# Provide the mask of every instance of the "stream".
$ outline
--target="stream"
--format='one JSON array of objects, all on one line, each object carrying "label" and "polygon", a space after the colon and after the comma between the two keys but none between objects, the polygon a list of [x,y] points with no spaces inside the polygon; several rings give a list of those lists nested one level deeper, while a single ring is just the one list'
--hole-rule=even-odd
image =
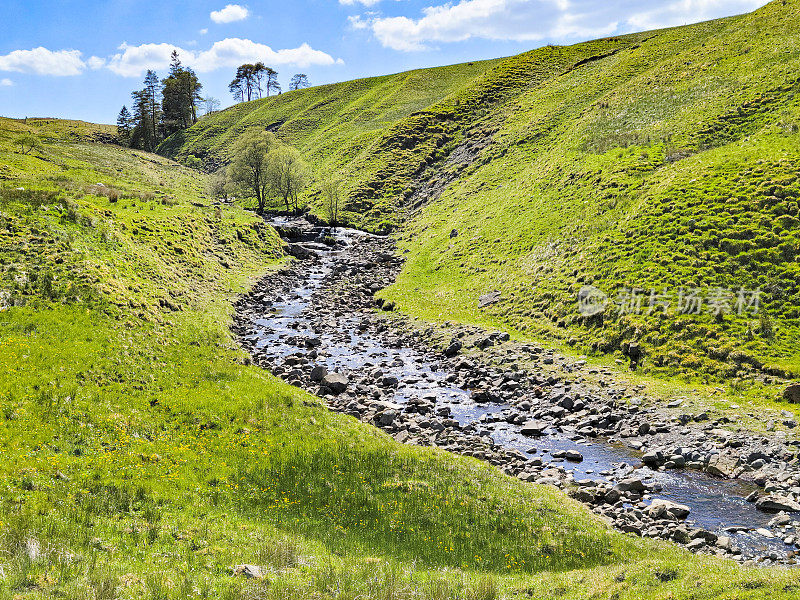
[{"label": "stream", "polygon": [[[280,230],[305,239],[292,245],[305,258],[282,289],[272,288],[258,292],[248,311],[240,312],[242,327],[240,338],[259,364],[291,382],[318,393],[317,383],[307,380],[310,367],[324,366],[328,373],[341,373],[353,378],[365,373],[377,373],[375,380],[390,384],[379,392],[363,383],[338,399],[330,398],[329,406],[358,416],[354,396],[363,393],[366,404],[377,403],[378,419],[388,410],[403,414],[420,403],[430,407],[427,413],[458,423],[450,428],[512,452],[521,466],[526,460],[537,466],[537,481],[548,483],[548,469],[559,469],[552,483],[562,485],[566,481],[581,488],[609,487],[623,479],[638,478],[646,482],[647,490],[638,501],[621,499],[616,509],[640,516],[655,497],[684,505],[692,511],[684,522],[689,530],[696,528],[730,539],[732,549],[725,555],[741,560],[755,560],[767,564],[785,562],[797,547],[782,541],[794,531],[791,526],[779,531],[769,524],[776,515],[761,511],[745,499],[758,487],[736,479],[720,479],[692,469],[655,470],[642,465],[641,454],[622,444],[579,434],[575,426],[550,423],[541,435],[533,437],[522,434],[522,425],[506,417],[513,408],[507,401],[476,401],[472,390],[458,384],[458,379],[432,350],[387,341],[379,313],[356,303],[339,314],[328,312],[327,304],[331,297],[338,298],[348,307],[345,265],[358,265],[364,254],[354,258],[356,250],[376,240],[375,236],[350,229],[291,231],[298,221],[278,217],[270,222]],[[427,420],[407,425],[402,436],[413,435]],[[570,461],[563,456],[569,452],[579,453],[581,459]],[[676,524],[660,529],[663,537],[673,531]]]}]

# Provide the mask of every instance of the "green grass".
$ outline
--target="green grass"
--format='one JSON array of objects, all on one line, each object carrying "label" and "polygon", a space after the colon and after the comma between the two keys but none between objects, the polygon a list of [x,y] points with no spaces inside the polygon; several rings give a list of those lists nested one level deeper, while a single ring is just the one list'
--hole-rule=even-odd
[{"label": "green grass", "polygon": [[[480,462],[433,450],[398,445],[381,432],[326,410],[319,400],[250,365],[228,331],[234,297],[284,261],[276,233],[236,205],[211,205],[203,176],[165,158],[93,142],[109,128],[71,122],[0,120],[0,541],[0,598],[412,598],[490,600],[498,598],[795,598],[800,576],[789,570],[754,570],[611,531],[597,518],[556,489],[521,483]],[[743,247],[735,255],[712,243],[714,266],[703,272],[691,263],[693,243],[683,242],[684,218],[696,218],[704,239],[734,240],[742,222],[760,240],[777,226],[760,220],[797,188],[789,178],[797,141],[792,99],[769,100],[796,70],[796,3],[777,3],[752,16],[562,48],[546,48],[516,57],[316,88],[237,107],[208,118],[161,149],[183,160],[193,154],[214,165],[239,131],[287,119],[278,134],[304,151],[320,175],[339,170],[348,174],[348,218],[373,230],[403,225],[409,261],[397,285],[387,292],[402,308],[433,320],[456,319],[512,328],[518,336],[545,335],[579,351],[618,331],[619,321],[594,329],[567,320],[577,278],[605,285],[635,277],[657,282],[689,275],[709,281],[791,280],[793,262]],[[424,164],[436,171],[451,151],[477,132],[494,132],[494,140],[445,192],[418,214],[409,214],[406,197]],[[746,353],[788,368],[797,363],[791,309],[769,297],[774,338],[747,340]],[[746,324],[705,321],[688,336],[667,336],[663,352],[702,352],[704,338],[735,345]],[[680,368],[656,364],[658,324],[643,320],[622,328],[639,329],[651,359],[637,379]],[[43,138],[42,149],[27,156],[14,151],[13,136],[30,130]],[[474,300],[487,289],[503,290],[505,301],[489,311],[477,311]],[[265,567],[266,580],[233,578],[229,569],[244,562]],[[685,366],[689,375],[710,377],[730,364],[717,358],[715,363]],[[753,361],[743,361],[740,376],[752,376]],[[793,241],[794,230],[781,229],[779,239]],[[781,199],[754,205],[754,195]],[[668,264],[655,259],[656,241]],[[739,254],[751,261],[740,272]]]},{"label": "green grass", "polygon": [[[0,443],[4,459],[0,466],[0,597],[139,598],[491,598],[520,595],[557,577],[570,581],[564,593],[583,589],[585,576],[602,586],[626,587],[592,569],[628,565],[642,575],[637,591],[649,586],[655,552],[665,552],[683,566],[678,573],[723,582],[734,567],[616,533],[558,490],[521,483],[482,463],[434,450],[401,446],[377,430],[326,410],[320,401],[250,365],[229,335],[231,300],[256,277],[280,265],[279,239],[251,215],[231,206],[206,206],[202,177],[162,158],[89,142],[51,139],[33,156],[16,155],[9,141],[18,123],[1,121],[0,152],[14,174],[0,191],[3,309],[0,313]],[[263,566],[268,579],[250,582],[231,576],[231,567],[244,562]],[[780,586],[795,580],[781,576],[767,585],[780,597]]]},{"label": "green grass", "polygon": [[[318,183],[335,170],[346,175],[345,219],[373,231],[401,228],[401,241],[409,260],[397,284],[385,294],[404,311],[435,320],[453,319],[510,329],[523,336],[571,346],[578,353],[619,358],[627,341],[638,340],[647,353],[641,368],[646,375],[681,378],[687,385],[732,383],[739,390],[749,386],[762,403],[777,400],[786,379],[800,378],[798,261],[798,153],[800,149],[800,58],[796,26],[798,1],[777,1],[750,15],[561,47],[546,47],[507,59],[413,72],[322,87],[239,105],[205,120],[161,148],[182,161],[192,154],[212,159],[210,165],[223,164],[231,141],[249,126],[273,126],[277,135],[300,149],[318,173],[304,200],[319,211]],[[577,290],[590,283],[614,297],[625,288],[652,289],[668,289],[674,298],[681,288],[762,290],[761,315],[730,315],[720,321],[709,314],[686,316],[673,312],[665,317],[606,314],[602,322],[582,320],[576,309]],[[418,211],[409,206],[421,179],[455,173],[443,193]],[[462,166],[449,159],[463,144],[491,137],[490,143]],[[503,291],[503,302],[487,310],[477,311],[477,296],[495,289]]]}]

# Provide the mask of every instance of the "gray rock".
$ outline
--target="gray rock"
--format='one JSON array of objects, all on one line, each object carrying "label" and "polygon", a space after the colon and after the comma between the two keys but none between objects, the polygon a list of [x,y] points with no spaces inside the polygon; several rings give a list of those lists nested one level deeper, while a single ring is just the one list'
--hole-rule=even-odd
[{"label": "gray rock", "polygon": [[397,377],[393,376],[384,376],[381,382],[384,387],[396,387],[399,385],[399,381]]},{"label": "gray rock", "polygon": [[318,365],[313,368],[311,372],[310,377],[311,381],[315,382],[319,382],[323,380],[326,375],[328,375],[328,371],[326,366],[322,365]]},{"label": "gray rock", "polygon": [[690,541],[685,547],[691,551],[696,551],[701,549],[706,545],[706,541],[701,538],[697,538]]},{"label": "gray rock", "polygon": [[737,466],[738,462],[736,459],[720,454],[716,454],[711,457],[705,469],[710,475],[727,478],[731,477]]},{"label": "gray rock", "polygon": [[732,539],[728,536],[719,536],[716,542],[716,546],[728,552],[730,552],[733,548]]},{"label": "gray rock", "polygon": [[662,463],[664,460],[663,454],[659,451],[653,451],[645,453],[642,457],[642,460],[646,465],[651,466],[656,466]]},{"label": "gray rock", "polygon": [[338,373],[330,373],[323,377],[321,384],[330,389],[333,393],[338,394],[342,393],[347,389],[349,382],[345,376]]},{"label": "gray rock", "polygon": [[648,514],[651,518],[658,519],[669,518],[679,520],[685,519],[690,513],[690,508],[686,506],[662,499],[654,499],[647,510]]},{"label": "gray rock", "polygon": [[574,450],[569,450],[565,452],[565,457],[568,461],[575,462],[583,462],[583,456],[581,453]]},{"label": "gray rock", "polygon": [[757,509],[767,512],[777,512],[781,511],[790,512],[800,512],[800,504],[799,504],[790,498],[778,495],[779,494],[772,494],[759,498],[755,504]]},{"label": "gray rock", "polygon": [[500,301],[501,297],[501,292],[495,291],[480,296],[478,300],[478,308],[484,308],[489,306],[495,304]]},{"label": "gray rock", "polygon": [[619,492],[629,492],[642,493],[646,491],[646,488],[642,480],[637,478],[627,478],[618,482],[613,489]]},{"label": "gray rock", "polygon": [[539,421],[529,421],[523,425],[520,431],[523,435],[530,436],[542,436],[547,428],[547,424],[543,422]]},{"label": "gray rock", "polygon": [[462,342],[459,340],[453,340],[453,342],[445,349],[444,353],[446,357],[451,358],[457,355],[461,350],[463,346]]},{"label": "gray rock", "polygon": [[262,571],[260,567],[255,565],[244,564],[242,565],[237,565],[233,570],[233,576],[243,576],[249,579],[262,579],[263,575]]}]

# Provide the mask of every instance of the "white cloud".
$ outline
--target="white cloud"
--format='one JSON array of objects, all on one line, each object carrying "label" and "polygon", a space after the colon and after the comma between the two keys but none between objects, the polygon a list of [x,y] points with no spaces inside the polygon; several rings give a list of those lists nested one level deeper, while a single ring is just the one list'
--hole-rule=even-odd
[{"label": "white cloud", "polygon": [[368,7],[378,4],[382,0],[339,0],[339,3],[342,5],[350,6],[358,4]]},{"label": "white cloud", "polygon": [[[383,16],[369,13],[348,18],[353,29],[369,29],[382,46],[402,51],[414,51],[430,49],[432,44],[460,42],[475,38],[516,42],[550,40],[567,42],[600,37],[626,32],[700,21],[749,11],[766,4],[767,0],[617,0],[611,0],[601,3],[594,0],[452,0],[443,4],[425,7],[417,18],[406,16]],[[339,0],[351,4],[360,0]]]},{"label": "white cloud", "polygon": [[0,79],[0,87],[10,87],[14,86],[14,82],[10,79],[6,78],[2,78],[4,79]]},{"label": "white cloud", "polygon": [[370,20],[362,18],[360,15],[348,16],[348,21],[353,28],[358,30],[367,29],[371,26]]},{"label": "white cloud", "polygon": [[766,4],[768,0],[677,0],[643,11],[637,12],[631,16],[627,20],[631,27],[638,30],[648,30],[699,22],[724,16],[745,13],[756,9]]},{"label": "white cloud", "polygon": [[198,71],[204,72],[211,71],[222,67],[237,66],[245,62],[254,62],[259,60],[271,65],[279,65],[290,64],[302,67],[314,65],[331,65],[336,62],[331,56],[324,52],[311,48],[306,42],[294,49],[283,49],[275,51],[268,46],[246,39],[232,38],[216,42],[209,50],[198,53],[189,63],[195,65]]},{"label": "white cloud", "polygon": [[249,11],[246,7],[236,4],[228,4],[223,9],[216,11],[212,11],[210,14],[210,18],[216,23],[224,24],[244,20],[249,16]]},{"label": "white cloud", "polygon": [[85,70],[86,65],[81,58],[82,53],[77,50],[66,50],[52,51],[42,47],[29,50],[15,50],[8,54],[0,56],[0,71],[8,71],[58,76],[72,76],[79,75]]},{"label": "white cloud", "polygon": [[206,35],[208,32],[208,28],[204,28],[199,30],[200,35]]},{"label": "white cloud", "polygon": [[105,59],[96,56],[92,56],[85,62],[90,69],[95,70],[102,68],[106,63]]},{"label": "white cloud", "polygon": [[[597,8],[598,3],[584,0],[462,0],[456,4],[450,3],[424,8],[422,18],[414,19],[403,16],[370,19],[367,25],[383,46],[403,51],[428,50],[428,44],[435,42],[457,42],[475,38],[494,40],[533,41],[547,38],[576,38],[609,35],[617,29],[618,20],[606,11]],[[356,20],[350,22],[355,28],[363,28],[364,21]]]},{"label": "white cloud", "polygon": [[314,65],[325,65],[342,64],[341,60],[336,60],[327,53],[314,49],[305,43],[296,48],[275,50],[266,45],[254,42],[248,39],[228,38],[215,43],[207,50],[194,52],[165,43],[134,46],[123,44],[119,47],[120,52],[110,58],[107,66],[113,72],[124,77],[136,77],[142,75],[147,69],[162,70],[169,66],[171,52],[175,49],[179,52],[182,62],[200,72],[207,72],[226,67],[235,67],[243,63],[261,61],[271,66],[292,65],[303,67]]}]

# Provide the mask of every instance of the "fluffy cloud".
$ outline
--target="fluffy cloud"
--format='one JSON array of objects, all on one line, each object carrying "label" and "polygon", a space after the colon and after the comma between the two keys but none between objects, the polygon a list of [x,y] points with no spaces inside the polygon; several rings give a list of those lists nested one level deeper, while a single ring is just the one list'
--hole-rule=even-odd
[{"label": "fluffy cloud", "polygon": [[342,5],[350,6],[358,4],[368,7],[378,4],[382,0],[339,0],[339,3]]},{"label": "fluffy cloud", "polygon": [[166,43],[135,46],[124,44],[119,47],[121,51],[110,58],[107,65],[111,71],[121,76],[132,77],[140,76],[148,69],[163,70],[169,65],[171,52],[175,49],[179,52],[182,62],[200,72],[208,72],[225,67],[235,67],[243,63],[261,61],[272,66],[291,65],[306,67],[313,65],[330,65],[341,63],[341,60],[336,60],[327,53],[314,49],[305,43],[296,48],[275,50],[268,46],[246,39],[228,38],[215,43],[208,50],[193,52]]},{"label": "fluffy cloud", "polygon": [[[549,40],[568,41],[600,37],[626,32],[700,21],[752,10],[767,3],[767,0],[652,0],[645,2],[638,0],[608,0],[602,3],[591,0],[460,0],[423,8],[420,17],[368,15],[350,17],[350,25],[356,29],[369,29],[382,46],[402,51],[413,51],[429,49],[431,44],[457,42],[477,38],[490,40],[531,41]],[[345,0],[349,3],[361,0]]]},{"label": "fluffy cloud", "polygon": [[96,56],[92,56],[85,62],[90,69],[95,70],[102,68],[106,63],[105,59]]},{"label": "fluffy cloud", "polygon": [[727,15],[739,14],[752,11],[766,4],[768,0],[677,0],[643,11],[637,12],[627,19],[632,28],[638,30],[648,30],[693,23],[716,18]]},{"label": "fluffy cloud", "polygon": [[1,79],[0,80],[0,87],[11,87],[15,84],[14,83],[11,79],[5,78]]},{"label": "fluffy cloud", "polygon": [[77,50],[66,50],[52,51],[42,47],[38,47],[31,50],[17,50],[5,55],[0,55],[0,71],[8,71],[58,76],[73,76],[81,74],[87,67],[81,57],[82,53]]},{"label": "fluffy cloud", "polygon": [[[374,18],[369,21],[369,28],[383,46],[404,51],[425,50],[432,42],[456,42],[476,38],[496,40],[533,41],[547,38],[573,38],[609,35],[617,29],[618,21],[606,11],[598,10],[598,3],[585,0],[462,0],[456,4],[450,3],[424,8],[420,19],[412,19],[404,16],[396,17]],[[353,25],[358,27],[364,22],[354,21]]]},{"label": "fluffy cloud", "polygon": [[235,4],[228,4],[223,9],[216,11],[212,11],[210,14],[210,18],[216,23],[224,24],[244,20],[249,16],[249,10],[245,7]]}]

